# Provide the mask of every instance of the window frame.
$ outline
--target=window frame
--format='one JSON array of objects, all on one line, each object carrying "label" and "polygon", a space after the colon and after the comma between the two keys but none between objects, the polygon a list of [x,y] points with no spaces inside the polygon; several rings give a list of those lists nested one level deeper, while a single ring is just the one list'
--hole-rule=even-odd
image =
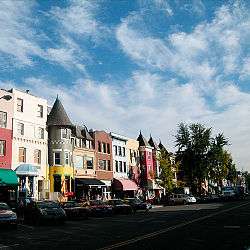
[{"label": "window frame", "polygon": [[70,165],[70,152],[66,151],[64,153],[64,164],[68,166]]},{"label": "window frame", "polygon": [[34,152],[34,163],[40,165],[41,165],[41,150],[39,149],[35,149]]},{"label": "window frame", "polygon": [[38,111],[38,116],[36,117],[43,118],[43,105],[39,104],[38,105],[38,109],[37,113]]},{"label": "window frame", "polygon": [[[19,147],[19,151],[18,158],[20,163],[26,163],[26,148],[24,147]],[[20,150],[23,149],[23,153],[24,154],[20,155]],[[21,160],[20,162],[21,156],[23,160]]]},{"label": "window frame", "polygon": [[[21,98],[17,98],[17,111],[19,112],[23,112],[23,99]],[[21,101],[21,104],[18,102]]]},{"label": "window frame", "polygon": [[24,123],[20,122],[18,122],[17,125],[17,129],[18,135],[19,135],[23,136],[24,134]]},{"label": "window frame", "polygon": [[[2,121],[1,119],[0,122],[0,128],[7,128],[7,122],[8,116],[7,112],[3,111],[0,111],[0,117],[3,117]],[[4,114],[5,116],[5,121],[4,119]]]},{"label": "window frame", "polygon": [[1,150],[0,150],[0,156],[6,156],[6,140],[0,140],[0,148],[1,149],[3,150],[2,151],[2,152],[1,154]]},{"label": "window frame", "polygon": [[[55,166],[61,166],[62,164],[62,162],[61,151],[54,151],[53,154],[53,162]],[[59,154],[60,158],[59,157],[60,163],[58,163],[60,164],[56,163],[56,159],[59,159],[57,158],[56,158],[56,154]]]}]

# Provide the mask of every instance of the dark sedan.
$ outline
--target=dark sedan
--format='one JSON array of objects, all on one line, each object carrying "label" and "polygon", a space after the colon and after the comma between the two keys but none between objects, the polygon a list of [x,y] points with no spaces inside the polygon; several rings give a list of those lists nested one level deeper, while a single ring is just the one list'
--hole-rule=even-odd
[{"label": "dark sedan", "polygon": [[119,214],[131,214],[133,211],[132,207],[129,205],[124,203],[122,200],[118,199],[112,199],[108,201],[108,204],[112,206],[113,206],[114,213]]},{"label": "dark sedan", "polygon": [[6,203],[0,202],[0,226],[4,226],[4,229],[7,225],[8,226],[15,228],[17,227],[17,217],[16,213],[11,210],[11,209]]},{"label": "dark sedan", "polygon": [[65,202],[61,204],[62,207],[66,213],[68,219],[87,219],[89,215],[90,212],[88,208],[87,207],[83,207],[81,204],[74,201],[68,201],[70,202]]},{"label": "dark sedan", "polygon": [[113,213],[113,207],[110,205],[104,203],[103,201],[99,200],[90,200],[89,203],[90,214],[93,216],[99,216],[112,215]]},{"label": "dark sedan", "polygon": [[145,210],[147,211],[152,208],[152,205],[150,203],[141,201],[140,199],[136,198],[127,198],[123,200],[132,207],[134,211],[141,210]]},{"label": "dark sedan", "polygon": [[60,206],[57,202],[49,201],[33,201],[25,207],[24,212],[24,220],[29,223],[36,224],[40,224],[44,222],[52,222],[52,223],[56,222],[61,224],[65,222],[66,217],[66,213],[65,212]]}]

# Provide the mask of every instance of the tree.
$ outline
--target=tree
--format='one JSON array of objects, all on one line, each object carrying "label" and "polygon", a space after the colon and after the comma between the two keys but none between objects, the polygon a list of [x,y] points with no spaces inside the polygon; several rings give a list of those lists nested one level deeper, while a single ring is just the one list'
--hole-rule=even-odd
[{"label": "tree", "polygon": [[164,188],[165,188],[166,192],[171,192],[174,186],[173,179],[174,176],[173,171],[173,165],[171,162],[170,155],[166,150],[162,149],[159,158],[159,162],[161,171],[160,172],[158,184]]},{"label": "tree", "polygon": [[208,170],[207,154],[210,146],[211,134],[211,128],[207,128],[201,124],[195,123],[188,126],[182,123],[181,122],[178,126],[177,136],[175,136],[176,140],[176,146],[178,147],[177,154],[177,159],[180,160],[182,167],[184,171],[188,177],[191,188],[193,193],[197,193],[197,191],[201,194],[201,185],[207,176]]}]

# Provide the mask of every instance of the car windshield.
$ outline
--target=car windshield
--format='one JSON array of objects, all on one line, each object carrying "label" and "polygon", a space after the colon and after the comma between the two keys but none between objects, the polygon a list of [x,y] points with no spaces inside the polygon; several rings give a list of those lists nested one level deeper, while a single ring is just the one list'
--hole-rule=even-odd
[{"label": "car windshield", "polygon": [[94,201],[90,201],[90,205],[93,206],[100,205],[104,205],[103,201],[99,200],[92,200]]},{"label": "car windshield", "polygon": [[38,208],[44,209],[47,208],[59,208],[59,205],[57,203],[53,202],[38,202],[37,204]]},{"label": "car windshield", "polygon": [[9,206],[5,203],[0,203],[0,210],[10,210]]}]

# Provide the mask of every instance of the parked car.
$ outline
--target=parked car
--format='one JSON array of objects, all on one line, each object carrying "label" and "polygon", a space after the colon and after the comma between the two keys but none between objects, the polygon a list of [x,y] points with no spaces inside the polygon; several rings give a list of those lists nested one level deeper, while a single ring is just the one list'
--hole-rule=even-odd
[{"label": "parked car", "polygon": [[207,203],[218,202],[222,199],[221,198],[219,195],[213,194],[208,194],[210,195],[201,196],[199,202],[200,203]]},{"label": "parked car", "polygon": [[90,211],[89,208],[85,207],[84,207],[79,203],[75,201],[69,201],[61,204],[62,207],[66,213],[68,219],[87,219],[89,215]]},{"label": "parked car", "polygon": [[120,199],[112,199],[108,201],[107,204],[111,205],[113,208],[114,213],[119,214],[131,214],[133,211],[132,207],[128,204],[127,204],[123,201]]},{"label": "parked car", "polygon": [[40,224],[44,222],[56,222],[61,224],[64,223],[64,222],[66,218],[66,214],[62,207],[56,202],[50,201],[33,201],[26,206],[24,212],[24,218],[25,222],[31,223],[34,224]]},{"label": "parked car", "polygon": [[168,201],[170,205],[182,204],[186,205],[184,204],[196,203],[196,198],[194,196],[185,194],[173,194],[172,196],[171,194]]},{"label": "parked car", "polygon": [[145,210],[147,211],[152,208],[152,205],[150,203],[141,201],[140,199],[136,198],[125,198],[124,201],[132,207],[134,211],[141,210]]},{"label": "parked car", "polygon": [[107,204],[100,200],[90,200],[89,203],[90,215],[95,216],[99,216],[112,215],[113,213],[113,208],[112,206]]},{"label": "parked car", "polygon": [[16,213],[11,210],[11,209],[6,203],[0,202],[0,223],[1,227],[3,225],[5,229],[5,226],[9,226],[13,228],[16,228],[17,226],[17,217]]}]

